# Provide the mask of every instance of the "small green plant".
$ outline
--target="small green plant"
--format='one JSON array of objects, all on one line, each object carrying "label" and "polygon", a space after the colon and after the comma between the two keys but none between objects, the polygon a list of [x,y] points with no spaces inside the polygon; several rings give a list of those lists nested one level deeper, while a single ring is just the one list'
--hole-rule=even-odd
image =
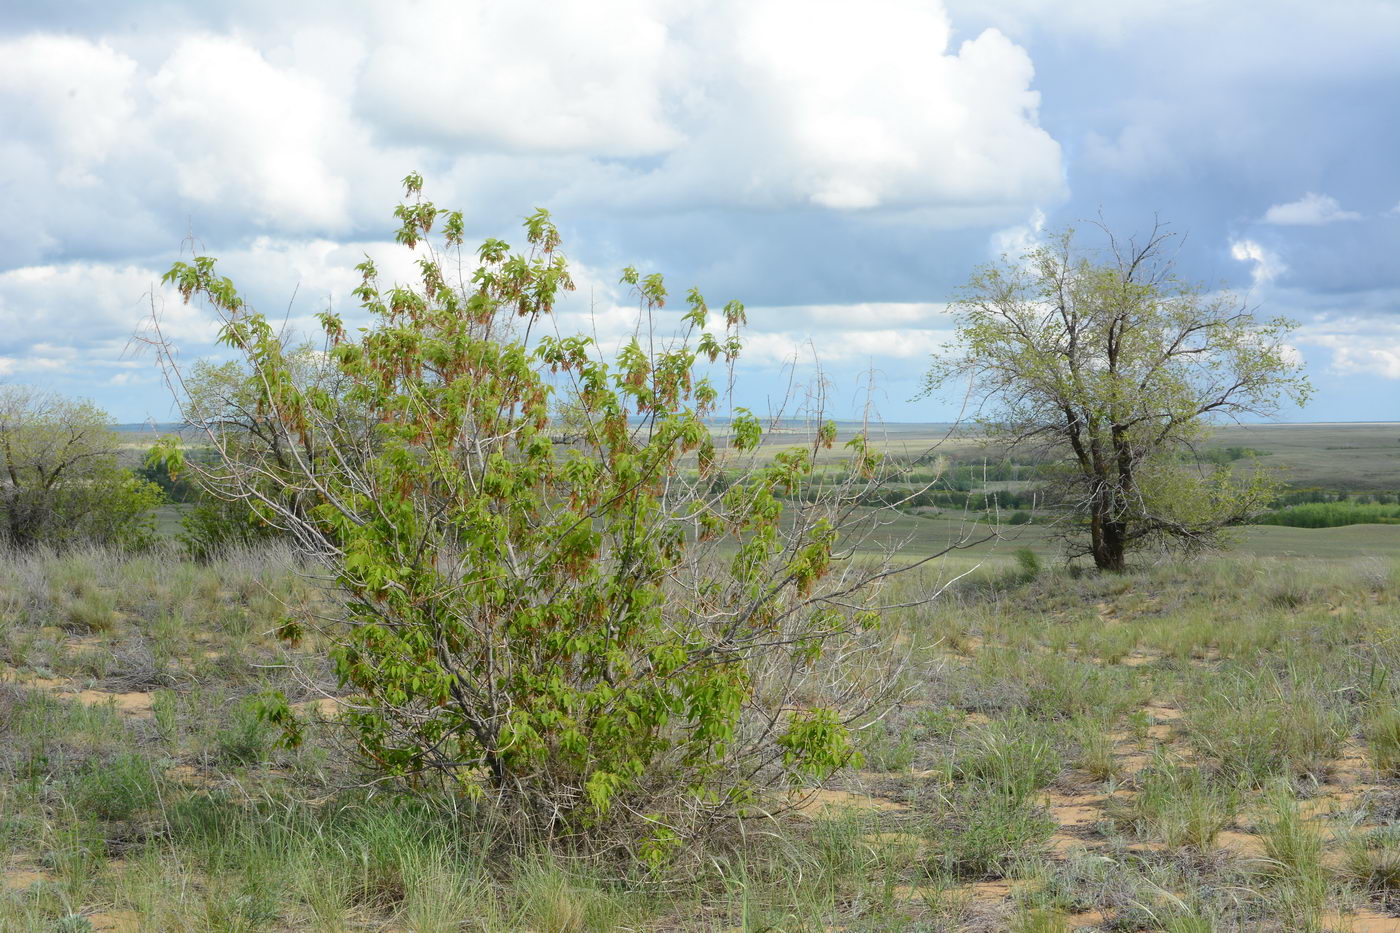
[{"label": "small green plant", "polygon": [[895,730],[885,721],[867,730],[860,747],[865,766],[871,770],[893,772],[909,770],[914,760],[916,751],[914,732],[909,729]]},{"label": "small green plant", "polygon": [[1332,887],[1332,878],[1323,863],[1324,841],[1318,829],[1301,814],[1292,793],[1286,785],[1275,785],[1269,795],[1270,817],[1263,827],[1265,855],[1265,873],[1271,882],[1279,913],[1291,929],[1310,931],[1319,929],[1321,911]]},{"label": "small green plant", "polygon": [[1355,882],[1375,892],[1390,895],[1400,891],[1400,831],[1392,826],[1362,830],[1355,830],[1345,835],[1342,842],[1342,862],[1339,871],[1342,877]]},{"label": "small green plant", "polygon": [[1168,918],[1164,926],[1164,933],[1215,933],[1217,927],[1208,914],[1206,914],[1192,909]]},{"label": "small green plant", "polygon": [[1041,573],[1043,568],[1039,557],[1030,547],[1022,547],[1013,552],[1022,579],[1026,581],[1034,581]]},{"label": "small green plant", "polygon": [[1365,724],[1365,734],[1374,765],[1378,771],[1390,776],[1400,774],[1400,707],[1392,701],[1383,704],[1370,715]]},{"label": "small green plant", "polygon": [[966,880],[1003,876],[1019,860],[1031,857],[1049,839],[1057,824],[1042,808],[1029,799],[1009,794],[1004,784],[976,781],[959,786],[950,799],[949,813],[930,831],[931,868],[935,873]]},{"label": "small green plant", "polygon": [[178,697],[174,691],[167,689],[159,689],[152,692],[152,715],[157,730],[164,742],[173,743],[177,734],[178,726],[177,718],[178,704]]},{"label": "small green plant", "polygon": [[1318,829],[1301,813],[1296,801],[1286,784],[1278,784],[1268,794],[1269,818],[1262,827],[1265,852],[1270,873],[1282,880],[1295,880],[1321,874],[1324,841]]},{"label": "small green plant", "polygon": [[123,753],[108,761],[94,760],[81,775],[73,789],[71,803],[84,815],[107,821],[129,820],[137,813],[154,805],[157,800],[157,783],[151,763],[143,757],[130,753]]},{"label": "small green plant", "polygon": [[953,778],[960,781],[975,782],[984,787],[994,788],[1002,797],[1014,801],[1025,801],[1036,791],[1048,785],[1063,768],[1063,760],[1059,750],[1048,736],[1027,720],[1000,722],[984,728],[973,735],[952,761],[951,772]]},{"label": "small green plant", "polygon": [[246,701],[233,706],[231,722],[228,726],[217,731],[215,738],[218,756],[224,762],[237,765],[251,765],[265,760],[270,754],[276,739],[276,732],[263,718],[256,702]]},{"label": "small green plant", "polygon": [[1327,696],[1280,681],[1277,674],[1240,668],[1217,680],[1228,679],[1227,687],[1216,683],[1209,692],[1205,692],[1187,709],[1187,737],[1194,747],[1227,774],[1261,787],[1274,777],[1318,773],[1339,754],[1349,725],[1343,712]]},{"label": "small green plant", "polygon": [[96,590],[88,590],[77,598],[67,601],[64,610],[63,626],[72,631],[82,633],[101,633],[111,631],[116,624],[116,610],[115,601],[110,594]]},{"label": "small green plant", "polygon": [[1209,849],[1219,832],[1232,824],[1239,806],[1239,795],[1234,787],[1211,778],[1199,768],[1169,761],[1160,756],[1140,777],[1140,791],[1124,806],[1123,817],[1137,835],[1161,841],[1170,847],[1189,846],[1199,849]]},{"label": "small green plant", "polygon": [[1096,780],[1105,781],[1118,775],[1123,768],[1115,754],[1115,744],[1109,733],[1108,724],[1100,719],[1087,718],[1077,723],[1074,733],[1077,750],[1073,764]]},{"label": "small green plant", "polygon": [[525,927],[545,933],[587,933],[615,929],[619,916],[619,905],[605,893],[573,877],[558,867],[546,863],[538,866],[521,879],[522,917]]},{"label": "small green plant", "polygon": [[1015,933],[1070,933],[1071,929],[1069,919],[1061,912],[1044,908],[1035,908],[1019,913],[1011,929]]}]

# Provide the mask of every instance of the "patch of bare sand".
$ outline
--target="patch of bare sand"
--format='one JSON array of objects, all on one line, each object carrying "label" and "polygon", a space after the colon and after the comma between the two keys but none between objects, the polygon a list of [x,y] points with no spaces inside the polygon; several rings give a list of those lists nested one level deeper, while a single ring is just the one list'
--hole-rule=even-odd
[{"label": "patch of bare sand", "polygon": [[953,636],[948,639],[950,647],[957,653],[970,658],[985,646],[985,642],[982,637],[975,635],[963,635],[961,636]]},{"label": "patch of bare sand", "polygon": [[1181,710],[1173,706],[1162,704],[1149,704],[1141,709],[1159,723],[1166,723],[1175,722],[1182,719],[1184,714]]},{"label": "patch of bare sand", "polygon": [[110,910],[91,913],[86,915],[92,926],[93,933],[140,933],[145,929],[138,914],[130,910]]},{"label": "patch of bare sand", "polygon": [[976,900],[1001,900],[1011,896],[1015,889],[1013,883],[1003,880],[974,882],[962,885],[957,889],[970,895]]},{"label": "patch of bare sand", "polygon": [[796,789],[789,794],[789,801],[793,806],[794,811],[805,816],[815,817],[837,814],[842,811],[859,811],[902,812],[910,810],[907,805],[850,791],[827,789]]},{"label": "patch of bare sand", "polygon": [[980,904],[993,904],[1003,902],[1011,897],[1017,884],[1006,880],[990,880],[988,881],[970,882],[944,889],[910,885],[898,885],[893,890],[894,896],[901,900],[916,900],[935,897],[950,898]]},{"label": "patch of bare sand", "polygon": [[1234,830],[1221,830],[1214,840],[1216,849],[1229,852],[1244,858],[1258,859],[1265,857],[1265,847],[1263,838],[1255,834]]},{"label": "patch of bare sand", "polygon": [[27,890],[37,884],[48,882],[52,879],[47,873],[36,870],[20,868],[4,869],[2,885],[4,890],[17,892]]},{"label": "patch of bare sand", "polygon": [[207,788],[215,786],[218,782],[210,775],[190,765],[173,765],[165,770],[165,775],[169,778],[188,787]]},{"label": "patch of bare sand", "polygon": [[1369,908],[1364,908],[1356,912],[1348,914],[1332,913],[1326,914],[1321,918],[1323,929],[1339,933],[1400,933],[1400,918],[1387,915]]},{"label": "patch of bare sand", "polygon": [[303,701],[291,705],[292,709],[303,714],[309,714],[313,713],[324,719],[333,719],[338,715],[343,706],[341,701],[333,697],[321,697],[315,699]]},{"label": "patch of bare sand", "polygon": [[1069,930],[1075,931],[1089,929],[1097,929],[1103,927],[1109,918],[1102,910],[1089,910],[1071,914],[1067,917],[1067,926]]},{"label": "patch of bare sand", "polygon": [[1050,837],[1048,844],[1051,851],[1063,854],[1073,849],[1086,847],[1085,837],[1092,833],[1096,824],[1105,819],[1106,795],[1064,795],[1051,792],[1044,801],[1048,813],[1059,823],[1059,829]]},{"label": "patch of bare sand", "polygon": [[1344,785],[1370,785],[1376,776],[1370,756],[1364,746],[1349,742],[1342,750],[1341,755],[1329,764],[1329,782]]},{"label": "patch of bare sand", "polygon": [[150,715],[152,707],[152,694],[143,692],[113,692],[91,689],[76,690],[72,681],[59,678],[23,674],[12,669],[5,672],[0,682],[9,682],[29,689],[47,692],[59,699],[74,699],[87,705],[113,704],[120,714],[135,716]]},{"label": "patch of bare sand", "polygon": [[88,706],[110,704],[122,715],[141,716],[151,715],[152,710],[152,694],[143,692],[135,692],[115,693],[89,689],[70,694],[74,698]]}]

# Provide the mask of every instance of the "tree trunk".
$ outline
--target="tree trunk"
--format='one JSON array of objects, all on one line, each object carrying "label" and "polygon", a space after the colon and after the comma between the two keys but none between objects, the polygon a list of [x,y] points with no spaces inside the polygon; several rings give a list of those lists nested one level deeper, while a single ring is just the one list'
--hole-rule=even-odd
[{"label": "tree trunk", "polygon": [[1091,539],[1091,553],[1097,569],[1121,573],[1125,568],[1125,557],[1127,538],[1127,528],[1125,523],[1114,518],[1114,510],[1112,500],[1104,496],[1093,503],[1090,523]]}]

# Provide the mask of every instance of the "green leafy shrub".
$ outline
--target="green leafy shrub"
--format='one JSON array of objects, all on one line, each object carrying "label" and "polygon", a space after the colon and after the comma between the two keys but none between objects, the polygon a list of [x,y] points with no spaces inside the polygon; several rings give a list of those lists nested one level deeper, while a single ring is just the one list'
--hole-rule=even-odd
[{"label": "green leafy shrub", "polygon": [[[837,433],[815,405],[809,446],[762,452],[763,422],[744,408],[730,408],[724,445],[716,445],[709,422],[724,401],[709,370],[731,370],[740,351],[744,306],[731,301],[716,318],[698,291],[688,292],[679,335],[628,340],[608,362],[590,336],[556,336],[542,323],[572,284],[558,233],[543,210],[526,219],[526,252],[487,239],[470,259],[463,251],[464,219],[421,199],[421,178],[409,176],[397,240],[415,252],[421,276],[416,287],[383,284],[372,259],[361,264],[358,297],[372,324],[353,333],[333,311],[320,316],[328,340],[323,366],[309,377],[266,319],[249,309],[209,256],[175,264],[166,277],[188,298],[200,295],[223,317],[222,342],[242,353],[270,443],[248,446],[222,463],[223,492],[296,540],[332,572],[344,597],[332,654],[341,680],[360,695],[363,709],[347,717],[367,758],[390,775],[437,780],[468,795],[487,793],[546,833],[575,833],[609,821],[634,823],[650,860],[699,822],[731,812],[765,784],[824,775],[852,758],[849,728],[883,692],[882,643],[866,601],[893,567],[888,562],[836,560],[841,515],[882,477],[882,463],[860,434],[847,441],[846,479],[809,501],[791,501]],[[641,322],[652,321],[669,297],[661,277],[627,269],[621,281],[635,293]],[[551,439],[551,401],[562,386],[580,411],[581,435],[565,444]],[[296,742],[299,726],[285,702],[271,699],[264,710]],[[304,621],[293,617],[280,630],[295,640]],[[841,642],[845,666],[824,649]]]}]

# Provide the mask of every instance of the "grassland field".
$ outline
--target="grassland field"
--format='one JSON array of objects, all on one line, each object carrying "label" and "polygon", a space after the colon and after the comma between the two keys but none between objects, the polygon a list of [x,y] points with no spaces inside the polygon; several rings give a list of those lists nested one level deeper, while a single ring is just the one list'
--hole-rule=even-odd
[{"label": "grassland field", "polygon": [[[338,686],[318,636],[291,647],[271,635],[287,609],[333,599],[277,544],[195,564],[168,540],[146,555],[90,550],[0,556],[0,931],[315,931],[592,933],[596,931],[890,931],[1052,933],[1400,933],[1400,526],[1245,527],[1234,550],[1188,561],[1144,556],[1124,575],[1085,574],[1060,565],[1049,525],[988,525],[945,514],[899,514],[867,544],[919,553],[995,530],[995,538],[940,559],[895,583],[894,601],[914,604],[883,619],[882,637],[906,650],[900,702],[857,726],[863,760],[822,785],[773,792],[764,814],[688,848],[658,874],[521,845],[488,809],[369,781],[348,750],[343,717],[361,701]],[[1254,447],[1304,481],[1352,489],[1400,489],[1397,426],[1252,427],[1216,442]],[[280,688],[311,722],[304,745],[286,750],[254,712],[255,696]],[[1015,557],[1021,547],[1040,555],[1041,569]],[[934,436],[928,431],[902,439],[912,448]]]},{"label": "grassland field", "polygon": [[[1375,424],[1282,424],[1220,426],[1203,448],[1246,447],[1259,452],[1258,461],[1290,487],[1323,489],[1351,493],[1400,490],[1400,423]],[[993,563],[1011,561],[1017,548],[1029,548],[1048,561],[1058,558],[1061,549],[1053,525],[1007,525],[1012,509],[990,514],[931,509],[883,516],[860,545],[864,551],[896,547],[914,554],[929,554],[951,545],[983,541],[967,551]],[[1341,559],[1367,555],[1400,556],[1400,526],[1356,525],[1331,529],[1252,527],[1235,531],[1237,546],[1243,553]],[[947,425],[890,424],[870,428],[877,447],[887,454],[911,460],[926,456],[946,456],[952,463],[965,465],[1000,460],[1004,452],[990,448],[971,431]],[[128,426],[124,455],[134,467],[158,435]],[[810,443],[810,435],[798,429],[783,429],[766,434],[764,447],[775,451],[794,444]],[[165,506],[157,514],[158,529],[167,536],[178,532],[180,507]],[[984,491],[1003,492],[1024,488],[1024,483],[993,481],[979,484]],[[839,444],[833,451],[823,451],[823,461],[834,464],[841,455]],[[860,426],[840,424],[840,438],[850,437]]]}]

